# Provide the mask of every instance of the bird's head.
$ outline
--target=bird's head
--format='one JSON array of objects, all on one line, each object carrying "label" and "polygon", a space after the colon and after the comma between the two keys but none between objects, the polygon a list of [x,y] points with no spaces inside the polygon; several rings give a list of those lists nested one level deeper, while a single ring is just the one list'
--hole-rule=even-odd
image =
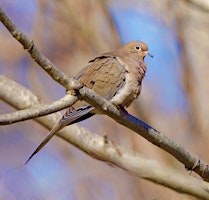
[{"label": "bird's head", "polygon": [[145,58],[143,57],[148,56],[153,57],[153,55],[148,52],[148,47],[144,42],[140,41],[131,41],[133,42],[129,42],[124,45],[119,49],[128,56],[130,55],[134,55],[138,57]]}]

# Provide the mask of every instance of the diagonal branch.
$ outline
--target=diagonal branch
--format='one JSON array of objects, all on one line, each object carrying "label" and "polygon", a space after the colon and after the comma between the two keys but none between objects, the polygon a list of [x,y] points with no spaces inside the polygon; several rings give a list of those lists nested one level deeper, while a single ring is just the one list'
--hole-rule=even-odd
[{"label": "diagonal branch", "polygon": [[75,88],[75,89],[80,87],[80,84],[77,82],[68,77],[65,73],[59,70],[50,60],[46,58],[42,52],[34,45],[33,41],[26,36],[12,21],[0,7],[0,20],[2,23],[17,41],[22,44],[23,48],[26,49],[31,56],[33,60],[37,63],[57,82],[63,86],[68,90]]},{"label": "diagonal branch", "polygon": [[[85,129],[76,125],[72,125],[66,128],[56,135],[75,146],[92,157],[105,162],[110,163],[124,170],[134,176],[139,177],[164,186],[172,189],[178,192],[195,196],[196,197],[204,199],[209,199],[209,191],[208,193],[209,184],[201,180],[188,175],[184,173],[183,174],[179,172],[163,166],[156,161],[144,158],[137,153],[129,149],[122,147],[115,143],[110,141],[107,137],[103,138],[96,134],[91,133]],[[37,97],[28,90],[22,86],[9,79],[4,77],[7,83],[7,86],[14,89],[21,95],[16,96],[11,90],[8,95],[12,98],[8,99],[8,103],[17,109],[27,108],[29,103],[32,107],[40,106],[39,102],[37,101]],[[52,114],[54,115],[50,115],[34,119],[38,122],[49,129],[54,125],[61,116],[57,114]],[[1,90],[4,84],[0,84],[0,92]],[[20,104],[16,104],[17,101]]]},{"label": "diagonal branch", "polygon": [[154,129],[150,126],[135,117],[123,112],[119,111],[114,105],[98,95],[96,93],[85,87],[82,87],[78,82],[74,80],[69,78],[47,59],[35,46],[31,40],[18,29],[0,8],[0,20],[10,32],[23,46],[30,54],[35,61],[56,81],[63,85],[66,89],[71,90],[77,90],[78,96],[81,99],[92,105],[96,108],[101,111],[105,114],[112,118],[119,123],[129,128],[146,139],[167,152],[177,159],[179,161],[184,164],[186,168],[194,171],[200,175],[205,180],[209,181],[209,172],[208,165],[201,161],[187,150],[180,145],[170,139],[166,136]]}]

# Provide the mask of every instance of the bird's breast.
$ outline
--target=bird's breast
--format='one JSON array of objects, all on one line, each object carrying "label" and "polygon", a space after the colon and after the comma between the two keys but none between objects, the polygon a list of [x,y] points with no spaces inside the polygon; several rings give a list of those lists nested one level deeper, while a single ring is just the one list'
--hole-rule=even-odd
[{"label": "bird's breast", "polygon": [[135,99],[139,96],[141,90],[141,86],[142,80],[145,74],[146,69],[146,65],[142,62],[134,61],[136,60],[130,60],[133,62],[128,62],[128,60],[126,60],[126,61],[118,57],[117,58],[118,62],[125,68],[125,81],[123,85],[123,88],[122,86],[111,100],[112,103],[116,105],[120,105],[124,107],[128,107],[133,101]]},{"label": "bird's breast", "polygon": [[134,76],[128,72],[127,72],[125,76],[125,83],[123,87],[119,90],[118,91],[115,96],[111,99],[111,102],[115,105],[120,105],[124,107],[128,107],[132,102],[135,99],[139,96],[141,88],[141,80],[140,82],[137,76],[132,77]]}]

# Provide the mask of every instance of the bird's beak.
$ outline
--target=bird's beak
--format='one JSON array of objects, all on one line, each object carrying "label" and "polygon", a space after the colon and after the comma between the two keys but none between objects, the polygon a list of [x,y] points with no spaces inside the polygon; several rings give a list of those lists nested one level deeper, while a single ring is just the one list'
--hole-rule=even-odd
[{"label": "bird's beak", "polygon": [[153,58],[154,56],[147,51],[145,52],[146,56],[149,56]]}]

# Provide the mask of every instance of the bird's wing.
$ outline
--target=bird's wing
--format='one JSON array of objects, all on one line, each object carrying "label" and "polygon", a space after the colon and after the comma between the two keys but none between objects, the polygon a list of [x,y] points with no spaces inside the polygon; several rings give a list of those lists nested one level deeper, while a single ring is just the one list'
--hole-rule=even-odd
[{"label": "bird's wing", "polygon": [[[82,70],[76,77],[79,82],[85,86],[91,89],[98,94],[108,100],[111,100],[122,86],[124,85],[125,79],[125,71],[124,66],[122,66],[112,54],[108,55],[109,54],[103,54],[102,56],[98,57],[91,61],[89,65]],[[65,123],[65,126],[74,123],[81,121],[90,117],[94,114],[95,108],[87,103],[82,101],[78,101],[72,107],[68,108],[60,121],[61,123]]]},{"label": "bird's wing", "polygon": [[112,56],[112,54],[103,54],[102,56],[98,57],[91,61],[90,60],[90,65],[86,68],[77,76],[77,80],[85,86],[91,89],[101,96],[108,100],[111,100],[120,89],[124,86],[126,70],[125,70],[124,66],[119,63],[115,56]]}]

